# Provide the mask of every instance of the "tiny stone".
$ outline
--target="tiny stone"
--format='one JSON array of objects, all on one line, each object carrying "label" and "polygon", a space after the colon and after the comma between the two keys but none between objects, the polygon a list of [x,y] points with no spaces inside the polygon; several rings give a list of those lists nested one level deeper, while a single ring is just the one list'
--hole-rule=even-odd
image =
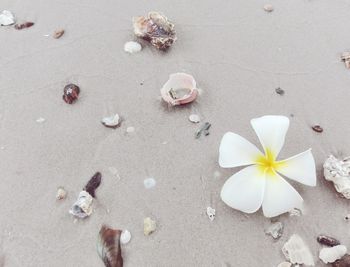
[{"label": "tiny stone", "polygon": [[14,27],[15,29],[20,30],[31,27],[35,24],[32,22],[27,22],[20,24],[16,24]]},{"label": "tiny stone", "polygon": [[321,126],[317,125],[314,125],[316,126],[312,126],[312,129],[316,132],[320,133],[323,132],[323,128]]},{"label": "tiny stone", "polygon": [[345,221],[350,221],[350,214],[347,214],[344,218]]},{"label": "tiny stone", "polygon": [[272,12],[274,9],[272,5],[270,4],[265,4],[264,7],[263,7],[266,12]]},{"label": "tiny stone", "polygon": [[320,235],[317,237],[317,241],[321,244],[332,247],[335,246],[340,245],[340,243],[337,239],[327,236],[323,235]]},{"label": "tiny stone", "polygon": [[54,40],[55,39],[59,39],[63,35],[65,31],[62,29],[58,30],[56,30],[53,35]]},{"label": "tiny stone", "polygon": [[56,198],[57,200],[61,200],[65,198],[66,198],[67,194],[66,190],[62,187],[59,187],[57,191]]},{"label": "tiny stone", "polygon": [[127,42],[126,42],[124,46],[124,51],[131,54],[139,52],[142,50],[142,46],[137,42],[131,41]]},{"label": "tiny stone", "polygon": [[206,212],[211,222],[212,221],[215,219],[215,214],[216,210],[210,207],[207,207],[207,208]]},{"label": "tiny stone", "polygon": [[153,178],[148,178],[144,180],[144,186],[146,189],[150,189],[154,187],[156,184],[156,180]]},{"label": "tiny stone", "polygon": [[45,122],[45,118],[40,117],[40,118],[37,119],[36,122],[41,123]]},{"label": "tiny stone", "polygon": [[73,84],[69,84],[65,86],[63,91],[64,91],[63,97],[62,97],[64,101],[68,104],[72,104],[74,102],[78,99],[78,96],[80,92],[80,88],[77,85]]},{"label": "tiny stone", "polygon": [[275,89],[275,92],[280,95],[284,95],[285,91],[279,87]]},{"label": "tiny stone", "polygon": [[144,235],[147,236],[154,232],[156,229],[156,221],[152,220],[152,219],[148,217],[144,219]]},{"label": "tiny stone", "polygon": [[127,127],[126,131],[127,133],[131,133],[135,132],[135,128],[133,127]]},{"label": "tiny stone", "polygon": [[196,114],[192,114],[189,116],[189,120],[194,123],[199,123],[200,121],[200,119],[199,115]]},{"label": "tiny stone", "polygon": [[123,230],[121,234],[120,239],[121,244],[125,245],[126,244],[130,242],[131,238],[131,234],[128,230],[124,229],[126,230]]},{"label": "tiny stone", "polygon": [[265,232],[267,235],[271,235],[274,239],[277,239],[281,237],[283,233],[283,224],[281,222],[277,222],[272,224],[271,224]]}]

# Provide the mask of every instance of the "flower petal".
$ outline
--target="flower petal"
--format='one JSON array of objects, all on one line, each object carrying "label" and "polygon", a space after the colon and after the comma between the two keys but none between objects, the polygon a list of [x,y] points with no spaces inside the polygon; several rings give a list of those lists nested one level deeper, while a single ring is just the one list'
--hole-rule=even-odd
[{"label": "flower petal", "polygon": [[264,173],[260,171],[256,165],[252,165],[247,167],[233,175],[227,180],[222,188],[221,193],[221,199],[229,206],[235,209],[248,213],[252,213],[258,210],[262,203],[264,197],[265,183]]},{"label": "flower petal", "polygon": [[285,136],[289,127],[289,119],[284,116],[269,115],[257,118],[251,120],[251,124],[257,135],[263,147],[266,155],[267,154],[271,153],[276,159],[284,143]]},{"label": "flower petal", "polygon": [[279,175],[277,173],[273,174],[266,174],[266,183],[263,202],[262,207],[263,205],[263,212],[266,217],[274,217],[284,213],[290,211],[295,208],[301,208],[303,200],[297,191],[287,182]]},{"label": "flower petal", "polygon": [[312,186],[316,186],[316,173],[315,162],[312,154],[310,149],[308,150],[285,160],[279,161],[277,165],[276,171],[289,178],[296,181],[306,185]]},{"label": "flower petal", "polygon": [[227,132],[223,137],[220,144],[219,153],[219,165],[224,168],[230,168],[247,165],[254,164],[259,156],[263,156],[259,149],[247,140],[239,135],[231,132]]}]

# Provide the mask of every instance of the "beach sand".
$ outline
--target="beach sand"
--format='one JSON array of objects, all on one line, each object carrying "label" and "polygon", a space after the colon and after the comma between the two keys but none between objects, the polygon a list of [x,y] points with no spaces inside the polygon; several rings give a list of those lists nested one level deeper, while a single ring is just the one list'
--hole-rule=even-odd
[{"label": "beach sand", "polygon": [[[23,266],[104,266],[96,251],[96,239],[103,222],[114,228],[127,229],[132,233],[132,241],[123,247],[124,266],[253,266],[274,267],[285,259],[280,249],[293,233],[299,234],[311,248],[317,266],[323,266],[318,259],[320,245],[315,241],[318,234],[327,234],[336,238],[349,247],[349,224],[342,219],[349,211],[349,200],[342,199],[323,178],[322,164],[330,153],[340,156],[350,155],[349,137],[350,133],[350,72],[340,60],[340,54],[350,48],[348,29],[350,22],[349,1],[303,0],[286,1],[278,0],[271,1],[275,11],[268,13],[263,10],[264,1],[212,1],[206,0],[180,1],[50,0],[1,0],[0,9],[11,10],[19,21],[34,21],[35,26],[18,32],[12,27],[0,27],[0,208],[0,257],[6,267]],[[276,242],[263,231],[270,225],[270,219],[264,217],[261,211],[249,216],[226,206],[220,199],[220,190],[225,180],[238,170],[219,168],[217,151],[224,132],[233,131],[260,145],[249,123],[250,119],[268,114],[285,115],[292,121],[280,158],[294,155],[311,147],[317,164],[318,182],[314,188],[292,183],[305,200],[305,215],[290,217],[287,213],[277,219],[285,224],[283,236]],[[144,43],[141,53],[130,55],[123,51],[124,43],[134,39],[131,20],[133,16],[144,15],[153,10],[161,11],[175,23],[178,40],[166,54]],[[186,106],[171,108],[160,101],[160,89],[173,72],[192,73],[203,92],[196,102]],[[88,219],[75,221],[68,211],[85,184],[96,171],[102,172],[102,184],[97,190],[93,213]],[[193,135],[199,126],[188,121],[190,113],[196,113],[212,124],[209,135],[196,140]],[[79,84],[81,91],[80,98],[74,105],[67,105],[62,99],[63,87],[69,83]],[[103,127],[101,118],[119,113],[125,121],[115,130]],[[146,237],[142,234],[144,217],[152,217],[159,223],[156,232]],[[60,185],[68,191],[67,199],[58,202],[54,196]],[[144,189],[143,180],[152,176],[157,183],[153,189]],[[212,223],[206,215],[207,205],[216,209],[216,218]],[[66,32],[59,40],[47,35],[62,27]],[[319,123],[324,129],[324,133],[315,133],[310,127]],[[286,91],[283,96],[274,93],[277,86]],[[135,127],[135,133],[126,133],[127,127]],[[39,117],[46,118],[44,123],[35,122]]]}]

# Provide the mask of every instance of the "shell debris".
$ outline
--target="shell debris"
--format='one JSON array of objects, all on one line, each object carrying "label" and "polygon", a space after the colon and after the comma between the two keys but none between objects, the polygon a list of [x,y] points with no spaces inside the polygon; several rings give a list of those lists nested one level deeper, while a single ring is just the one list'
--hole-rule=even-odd
[{"label": "shell debris", "polygon": [[100,257],[104,263],[106,267],[123,267],[123,263],[122,252],[120,243],[120,239],[122,231],[118,229],[112,229],[105,225],[103,225],[100,230],[97,243],[97,251]]},{"label": "shell debris", "polygon": [[146,217],[144,220],[144,235],[147,236],[148,236],[155,231],[157,226],[156,225],[156,221],[152,220],[150,217]]},{"label": "shell debris", "polygon": [[304,264],[307,266],[314,266],[314,262],[313,257],[310,251],[310,250],[299,235],[295,234],[293,234],[290,238],[284,245],[282,249],[282,251],[285,256],[287,260],[294,264]]}]

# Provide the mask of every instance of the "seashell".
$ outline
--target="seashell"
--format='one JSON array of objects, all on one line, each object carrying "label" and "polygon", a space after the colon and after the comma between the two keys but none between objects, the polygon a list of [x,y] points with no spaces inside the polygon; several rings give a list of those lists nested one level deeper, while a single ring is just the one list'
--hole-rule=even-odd
[{"label": "seashell", "polygon": [[323,128],[319,125],[316,125],[312,126],[312,128],[315,132],[322,133],[323,132]]},{"label": "seashell", "polygon": [[279,222],[276,222],[272,224],[265,230],[265,232],[267,235],[271,235],[274,239],[277,239],[281,237],[283,233],[283,223]]},{"label": "seashell", "polygon": [[92,206],[93,198],[89,193],[85,191],[81,191],[79,194],[77,201],[75,202],[69,211],[69,213],[77,217],[82,219],[91,215],[92,213]]},{"label": "seashell", "polygon": [[332,155],[330,155],[326,160],[324,164],[323,163],[324,173],[324,178],[329,181],[332,181],[337,192],[341,193],[345,198],[350,199],[350,161],[348,161],[348,159],[341,160],[336,158]]},{"label": "seashell", "polygon": [[142,46],[137,42],[133,41],[129,41],[124,44],[124,51],[131,54],[140,52],[142,50]]},{"label": "seashell", "polygon": [[165,16],[157,12],[149,12],[147,17],[141,16],[133,18],[133,26],[135,35],[141,38],[150,42],[154,46],[158,49],[164,51],[168,49],[177,39],[175,30],[174,29],[174,24],[169,21]]},{"label": "seashell", "polygon": [[331,247],[335,246],[340,245],[340,243],[337,239],[327,236],[323,235],[319,235],[317,238],[317,241],[321,244]]},{"label": "seashell", "polygon": [[210,207],[207,207],[206,213],[210,220],[211,221],[212,221],[216,218],[215,217],[216,210]]},{"label": "seashell", "polygon": [[265,4],[264,7],[263,7],[266,12],[272,12],[274,9],[272,5],[270,4]]},{"label": "seashell", "polygon": [[152,220],[152,219],[148,217],[144,219],[144,235],[147,236],[154,232],[156,229],[156,221]]},{"label": "seashell", "polygon": [[117,229],[112,229],[104,225],[103,225],[99,233],[97,244],[97,251],[100,257],[103,261],[106,267],[123,267],[123,262],[122,253],[120,243],[120,238],[122,231]]},{"label": "seashell", "polygon": [[119,126],[120,122],[120,118],[118,114],[116,114],[109,117],[106,117],[102,119],[102,124],[107,127],[112,128],[117,128]]},{"label": "seashell", "polygon": [[71,104],[77,100],[78,98],[79,92],[80,94],[80,89],[77,85],[73,84],[69,84],[65,86],[63,92],[64,90],[63,99],[66,103]]},{"label": "seashell", "polygon": [[53,35],[54,40],[55,39],[60,39],[58,38],[62,37],[62,35],[66,32],[62,29],[58,30],[56,30]]},{"label": "seashell", "polygon": [[67,194],[67,192],[63,187],[59,187],[57,191],[56,198],[57,200],[61,200],[66,198]]},{"label": "seashell", "polygon": [[17,24],[13,27],[15,27],[15,29],[20,30],[31,27],[35,24],[32,22],[23,22],[25,23]]},{"label": "seashell", "polygon": [[148,178],[144,180],[144,186],[146,189],[150,189],[154,187],[156,184],[156,180],[153,178]]},{"label": "seashell", "polygon": [[84,190],[89,193],[92,197],[95,197],[95,191],[99,186],[100,185],[102,176],[100,172],[96,172],[89,181],[86,185],[83,190]]},{"label": "seashell", "polygon": [[125,244],[129,243],[131,239],[131,235],[130,231],[126,230],[123,230],[121,234],[120,239],[121,244],[125,245]]},{"label": "seashell", "polygon": [[321,249],[319,254],[319,258],[325,263],[332,263],[341,258],[347,253],[347,248],[343,245],[336,245],[336,246],[324,248]]},{"label": "seashell", "polygon": [[276,267],[292,267],[292,264],[289,262],[282,262]]},{"label": "seashell", "polygon": [[189,103],[195,100],[198,94],[198,91],[196,87],[196,82],[192,76],[188,74],[184,73],[174,73],[169,76],[169,80],[165,83],[161,89],[161,95],[164,101],[174,106],[176,105],[180,105]]},{"label": "seashell", "polygon": [[11,25],[15,23],[15,18],[11,11],[5,10],[3,10],[0,14],[0,26],[7,26]]},{"label": "seashell", "polygon": [[293,234],[290,238],[284,245],[282,249],[283,254],[284,254],[287,260],[294,264],[304,264],[307,266],[314,266],[314,261],[311,253],[309,249],[299,235],[295,234]]},{"label": "seashell", "polygon": [[332,264],[332,267],[349,267],[350,265],[350,255],[348,254],[347,254],[340,259],[336,261]]},{"label": "seashell", "polygon": [[189,121],[193,122],[194,123],[199,123],[200,122],[200,118],[199,115],[195,114],[191,114],[189,117]]}]

